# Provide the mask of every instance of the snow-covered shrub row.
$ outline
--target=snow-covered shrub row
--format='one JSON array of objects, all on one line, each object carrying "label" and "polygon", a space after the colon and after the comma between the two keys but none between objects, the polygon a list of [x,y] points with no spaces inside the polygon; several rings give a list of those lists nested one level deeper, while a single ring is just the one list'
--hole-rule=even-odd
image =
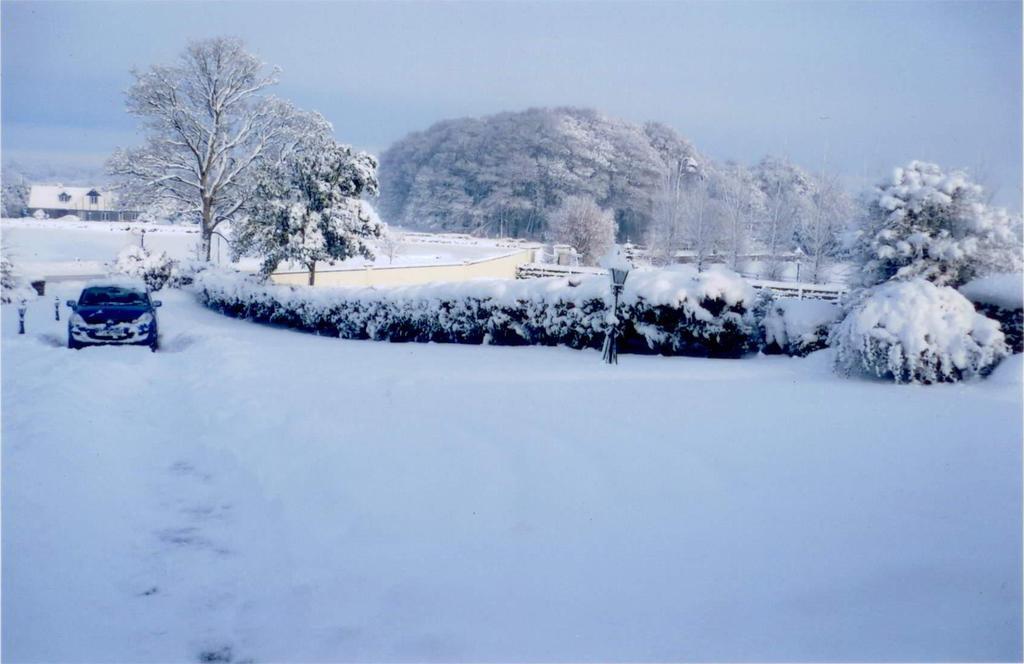
[{"label": "snow-covered shrub row", "polygon": [[975,279],[960,287],[959,291],[973,303],[978,311],[988,317],[999,322],[1001,328],[1006,337],[1007,343],[1015,353],[1024,352],[1024,275],[1019,273],[992,275]]},{"label": "snow-covered shrub row", "polygon": [[[269,284],[238,274],[211,269],[196,275],[192,288],[206,305],[232,316],[283,325],[327,335],[356,339],[508,345],[540,344],[598,348],[603,341],[610,300],[608,279],[602,276],[577,279],[489,280],[384,288],[313,288]],[[698,272],[691,269],[631,273],[620,304],[619,317],[622,321],[621,352],[737,357],[757,347],[759,332],[752,310],[755,294],[748,284],[732,272],[720,271]]]},{"label": "snow-covered shrub row", "polygon": [[846,374],[865,373],[903,383],[910,382],[920,383],[953,382],[970,376],[987,374],[1009,352],[998,323],[978,313],[967,299],[953,288],[937,286],[923,278],[902,281],[894,280],[863,291],[858,302],[853,303],[847,315],[832,333],[832,345],[837,347],[836,368]]},{"label": "snow-covered shrub row", "polygon": [[765,306],[762,321],[764,332],[764,352],[768,354],[785,354],[802,357],[828,346],[828,340],[832,327],[840,317],[841,309],[836,303],[819,300],[789,298],[769,299]]}]

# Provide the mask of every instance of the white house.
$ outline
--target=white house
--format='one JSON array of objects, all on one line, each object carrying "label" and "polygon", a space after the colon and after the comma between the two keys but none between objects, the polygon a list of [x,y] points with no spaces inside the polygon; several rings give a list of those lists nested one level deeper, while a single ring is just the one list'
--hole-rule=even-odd
[{"label": "white house", "polygon": [[74,215],[84,220],[111,221],[128,221],[137,219],[139,211],[127,210],[120,208],[115,192],[103,191],[93,187],[68,187],[59,185],[31,185],[28,204],[28,214],[35,216],[40,211],[50,218],[57,218],[68,215]]}]

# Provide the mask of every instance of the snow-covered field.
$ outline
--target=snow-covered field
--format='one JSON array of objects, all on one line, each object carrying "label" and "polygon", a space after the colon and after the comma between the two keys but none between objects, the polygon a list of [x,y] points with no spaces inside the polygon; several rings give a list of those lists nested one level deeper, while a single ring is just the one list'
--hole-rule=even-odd
[{"label": "snow-covered field", "polygon": [[[27,219],[3,219],[0,223],[5,251],[9,254],[19,272],[27,278],[62,276],[90,276],[106,274],[105,264],[113,260],[123,247],[143,243],[149,250],[166,252],[173,259],[195,258],[200,236],[197,227],[165,224]],[[380,253],[372,263],[379,266],[454,263],[506,254],[509,250],[493,241],[477,240],[472,243],[453,244],[414,240],[400,243],[393,258]],[[212,246],[212,260],[225,264],[230,263],[230,250],[226,242],[214,235]],[[259,259],[245,258],[235,265],[240,269],[256,271],[259,266]],[[370,262],[361,257],[337,263],[335,267],[361,267]],[[230,229],[226,226],[222,230],[230,235]]]},{"label": "snow-covered field", "polygon": [[[13,307],[2,308],[3,652],[6,661],[627,660],[1017,660],[1021,659],[1021,355],[1008,359],[987,381],[930,388],[835,378],[828,350],[800,359],[765,357],[737,361],[625,356],[617,367],[603,366],[596,352],[561,349],[392,344],[323,338],[225,318],[198,306],[186,293],[161,293],[162,352],[134,348],[64,349],[64,323],[53,321],[52,293],[31,303],[27,336],[17,336]],[[61,300],[76,293],[60,283]]]}]

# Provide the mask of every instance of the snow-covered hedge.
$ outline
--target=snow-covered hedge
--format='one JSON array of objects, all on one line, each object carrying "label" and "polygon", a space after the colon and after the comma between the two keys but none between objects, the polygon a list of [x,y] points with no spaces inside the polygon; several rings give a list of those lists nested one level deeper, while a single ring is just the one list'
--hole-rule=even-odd
[{"label": "snow-covered hedge", "polygon": [[[209,269],[196,275],[191,287],[205,304],[226,314],[344,338],[384,340],[509,345],[540,344],[598,348],[603,341],[610,300],[608,281],[604,276],[578,279],[490,280],[384,288],[314,288],[261,283],[255,278]],[[757,348],[759,329],[752,311],[754,292],[742,278],[728,271],[697,272],[690,268],[673,271],[634,272],[628,279],[618,315],[622,321],[621,352],[737,357]]]},{"label": "snow-covered hedge", "polygon": [[992,275],[975,279],[960,287],[959,291],[973,303],[978,311],[988,317],[999,322],[1000,326],[1006,337],[1007,343],[1015,353],[1024,352],[1024,275],[1019,273]]},{"label": "snow-covered hedge", "polygon": [[998,323],[976,312],[970,301],[951,287],[941,287],[923,279],[913,279],[906,281],[890,281],[865,291],[833,333],[832,342],[837,349],[836,368],[845,373],[864,373],[901,382],[931,383],[956,381],[969,376],[986,374],[1009,352]]},{"label": "snow-covered hedge", "polygon": [[841,315],[841,308],[830,301],[788,298],[780,298],[767,302],[762,323],[764,330],[764,353],[775,354],[783,353],[794,356],[805,356],[812,352],[827,347],[831,328]]}]

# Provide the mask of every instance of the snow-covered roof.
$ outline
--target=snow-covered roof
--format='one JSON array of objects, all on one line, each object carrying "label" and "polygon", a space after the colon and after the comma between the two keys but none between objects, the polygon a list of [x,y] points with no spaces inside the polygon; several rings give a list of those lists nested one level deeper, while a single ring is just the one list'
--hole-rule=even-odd
[{"label": "snow-covered roof", "polygon": [[[72,210],[87,210],[108,211],[117,210],[117,197],[115,193],[94,187],[71,187],[58,185],[32,185],[30,189],[28,208]],[[90,194],[96,194],[96,203],[93,203]],[[66,196],[66,200],[62,200],[62,195]]]}]

